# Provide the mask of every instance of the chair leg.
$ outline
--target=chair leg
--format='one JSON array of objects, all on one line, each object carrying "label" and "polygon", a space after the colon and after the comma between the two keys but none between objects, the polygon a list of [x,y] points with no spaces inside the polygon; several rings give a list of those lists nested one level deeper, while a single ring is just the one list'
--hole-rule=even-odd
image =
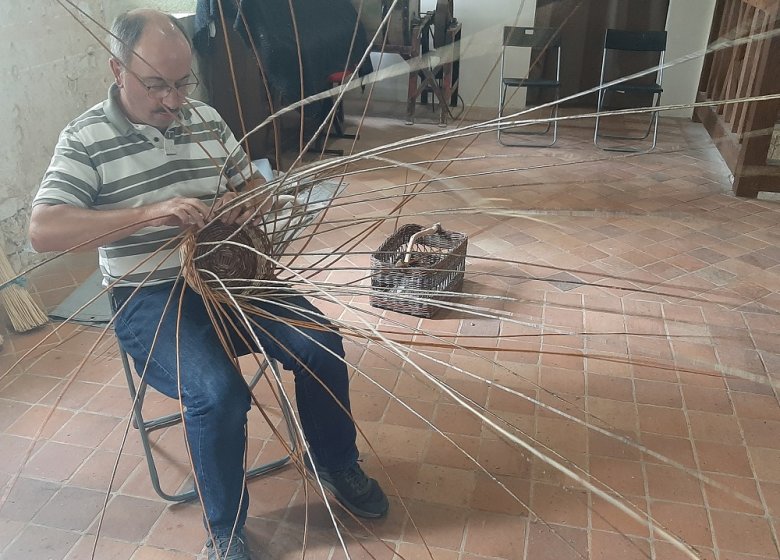
[{"label": "chair leg", "polygon": [[656,146],[657,142],[658,123],[659,117],[659,111],[654,111],[653,114],[654,123],[653,126],[653,130],[652,141],[651,146],[648,151],[654,150]]},{"label": "chair leg", "polygon": [[[656,147],[658,126],[659,110],[652,111],[646,132],[641,136],[606,134],[599,132],[600,117],[602,105],[602,97],[600,91],[599,100],[597,105],[596,120],[594,131],[594,144],[601,149],[606,151],[627,152],[631,153],[638,152],[647,152],[651,151]],[[647,139],[651,132],[653,133],[651,146],[644,150],[640,147],[632,146],[603,146],[598,142],[599,138],[642,141]],[[655,100],[653,107],[660,107],[660,95],[654,94]]]},{"label": "chair leg", "polygon": [[[149,420],[144,420],[142,407],[146,388],[144,381],[136,386],[131,367],[126,353],[120,347],[119,351],[130,393],[133,400],[133,426],[138,429],[148,468],[153,489],[164,500],[174,502],[185,502],[196,498],[197,494],[194,489],[186,492],[176,493],[168,493],[162,488],[149,435],[153,431],[180,423],[182,419],[180,413],[175,413]],[[280,468],[288,463],[291,459],[291,454],[295,453],[297,448],[297,441],[292,412],[286,400],[282,399],[281,404],[281,410],[288,434],[290,452],[278,459],[253,468],[247,471],[246,476],[247,480]],[[274,383],[279,384],[279,377],[277,367],[274,362],[265,362],[258,370],[249,384],[250,388],[254,387],[261,377],[267,374],[269,368],[272,372]]]},{"label": "chair leg", "polygon": [[602,108],[604,92],[600,85],[598,92],[596,112],[593,141],[595,146],[601,148],[598,142],[599,135],[600,117]]},{"label": "chair leg", "polygon": [[507,90],[506,86],[502,86],[499,91],[498,113],[497,126],[497,140],[503,144],[501,140],[502,126],[501,120],[503,116],[503,112],[506,92]]},{"label": "chair leg", "polygon": [[[556,96],[556,102],[552,107],[550,113],[550,119],[547,124],[547,127],[542,131],[529,131],[517,130],[519,131],[504,130],[501,121],[503,114],[505,95],[507,90],[505,86],[499,100],[499,116],[497,128],[497,138],[500,144],[509,147],[551,147],[556,144],[557,140],[558,124],[558,112],[559,108]],[[548,135],[551,128],[553,129],[552,141],[548,143],[516,142],[508,142],[502,139],[502,134],[506,135],[525,136],[544,136]]]},{"label": "chair leg", "polygon": [[182,418],[178,412],[150,420],[145,420],[143,416],[143,402],[146,389],[146,383],[142,381],[136,386],[127,355],[120,347],[119,351],[128,387],[133,403],[132,424],[138,430],[148,469],[152,486],[156,493],[162,498],[168,501],[181,502],[195,498],[197,494],[194,490],[188,492],[169,494],[162,489],[149,435],[152,431],[180,423]]},{"label": "chair leg", "polygon": [[[274,461],[269,462],[258,466],[251,469],[246,472],[246,479],[249,480],[282,467],[291,461],[292,456],[296,454],[297,450],[297,438],[295,437],[296,431],[293,419],[293,413],[286,399],[281,397],[280,404],[281,411],[285,422],[289,444],[289,450],[287,454]],[[258,370],[250,383],[250,387],[253,388],[262,376],[268,375],[268,371],[270,368],[273,381],[281,393],[281,378],[275,361],[265,362]]]},{"label": "chair leg", "polygon": [[[343,155],[343,150],[326,148],[329,136],[329,129],[325,127],[315,139],[307,151],[308,153],[336,155],[339,156]],[[328,115],[333,107],[333,98],[328,98],[323,101],[321,112],[321,118],[318,118],[317,127],[325,120],[325,116]],[[330,125],[333,128],[335,125],[335,117]]]},{"label": "chair leg", "polygon": [[347,133],[345,127],[345,118],[343,102],[339,102],[336,109],[333,130],[333,136],[340,138],[351,139],[356,139],[358,138],[357,134]]},{"label": "chair leg", "polygon": [[345,133],[345,121],[343,103],[339,102],[336,106],[330,128],[324,131],[324,139],[316,141],[308,151],[314,153],[326,154],[340,156],[344,156],[344,150],[340,149],[327,148],[327,141],[331,138],[358,139],[358,134]]}]

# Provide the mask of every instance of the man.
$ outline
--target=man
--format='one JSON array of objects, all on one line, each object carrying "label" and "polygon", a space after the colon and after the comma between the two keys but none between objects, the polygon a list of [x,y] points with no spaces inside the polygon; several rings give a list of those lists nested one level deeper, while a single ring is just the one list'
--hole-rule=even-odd
[{"label": "man", "polygon": [[[250,560],[243,532],[249,500],[243,472],[249,392],[219,341],[200,296],[178,280],[180,261],[171,241],[184,228],[202,226],[218,187],[217,208],[237,196],[226,189],[226,182],[240,187],[250,173],[246,155],[239,149],[225,166],[227,172],[220,178],[219,169],[238,142],[214,109],[202,103],[184,99],[197,83],[191,72],[192,56],[190,43],[174,18],[160,12],[143,9],[119,16],[113,26],[111,70],[115,79],[107,99],[73,121],[63,131],[34,203],[30,226],[31,242],[37,251],[59,251],[78,246],[99,248],[100,264],[107,285],[115,283],[114,298],[123,307],[115,322],[117,338],[152,387],[183,402],[186,433],[209,536],[209,559]],[[261,303],[264,314],[255,316],[257,336],[268,353],[295,373],[297,408],[312,458],[324,485],[354,514],[369,517],[385,516],[389,502],[377,483],[365,475],[357,463],[356,430],[345,410],[349,410],[348,381],[341,338],[333,329],[297,328],[286,325],[284,319],[305,319],[328,326],[319,311],[300,295],[279,304]],[[250,336],[230,333],[238,355],[257,350],[246,346]],[[225,214],[223,222],[244,220],[252,211],[235,209]]]}]

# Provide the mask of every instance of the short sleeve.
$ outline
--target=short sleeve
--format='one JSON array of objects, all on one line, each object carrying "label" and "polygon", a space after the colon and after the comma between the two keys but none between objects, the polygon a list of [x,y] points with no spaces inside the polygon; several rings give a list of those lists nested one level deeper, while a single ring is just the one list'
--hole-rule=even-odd
[{"label": "short sleeve", "polygon": [[71,129],[65,129],[60,135],[51,161],[45,173],[38,191],[33,201],[33,205],[46,204],[68,204],[79,207],[88,208],[94,205],[100,186],[100,177],[83,143]]}]

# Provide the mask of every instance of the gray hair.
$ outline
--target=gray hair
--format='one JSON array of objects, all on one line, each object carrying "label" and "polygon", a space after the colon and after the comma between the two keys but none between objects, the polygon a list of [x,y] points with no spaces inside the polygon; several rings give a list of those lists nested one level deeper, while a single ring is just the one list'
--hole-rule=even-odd
[{"label": "gray hair", "polygon": [[[141,11],[132,11],[121,14],[115,18],[111,28],[110,44],[110,48],[112,55],[125,65],[129,64],[134,53],[134,50],[142,34],[149,19],[148,14]],[[179,20],[170,14],[164,14],[171,22],[182,34],[187,41],[190,42],[188,35]]]}]

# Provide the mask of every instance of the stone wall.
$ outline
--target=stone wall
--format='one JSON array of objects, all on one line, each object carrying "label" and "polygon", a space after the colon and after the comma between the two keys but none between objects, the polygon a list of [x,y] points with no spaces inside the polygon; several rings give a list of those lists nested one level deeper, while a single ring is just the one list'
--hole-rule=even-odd
[{"label": "stone wall", "polygon": [[[0,7],[0,73],[3,91],[0,97],[0,224],[0,230],[5,240],[5,249],[16,268],[42,258],[29,251],[26,234],[32,197],[49,162],[60,131],[70,120],[104,98],[111,79],[107,64],[108,55],[94,38],[57,2],[1,2]],[[77,5],[98,21],[103,22],[103,2],[99,0],[80,0]],[[101,39],[105,34],[92,23],[91,28]]]},{"label": "stone wall", "polygon": [[[50,159],[60,131],[71,120],[104,98],[112,79],[108,66],[108,51],[58,2],[7,2],[0,2],[0,73],[3,91],[0,97],[0,191],[0,232],[5,240],[4,248],[17,270],[45,257],[32,252],[27,241],[27,229],[32,199]],[[115,16],[128,9],[145,6],[156,7],[173,12],[194,11],[195,0],[77,0],[76,5],[103,26],[108,27]],[[78,16],[102,42],[106,39],[106,32],[86,17]]]}]

